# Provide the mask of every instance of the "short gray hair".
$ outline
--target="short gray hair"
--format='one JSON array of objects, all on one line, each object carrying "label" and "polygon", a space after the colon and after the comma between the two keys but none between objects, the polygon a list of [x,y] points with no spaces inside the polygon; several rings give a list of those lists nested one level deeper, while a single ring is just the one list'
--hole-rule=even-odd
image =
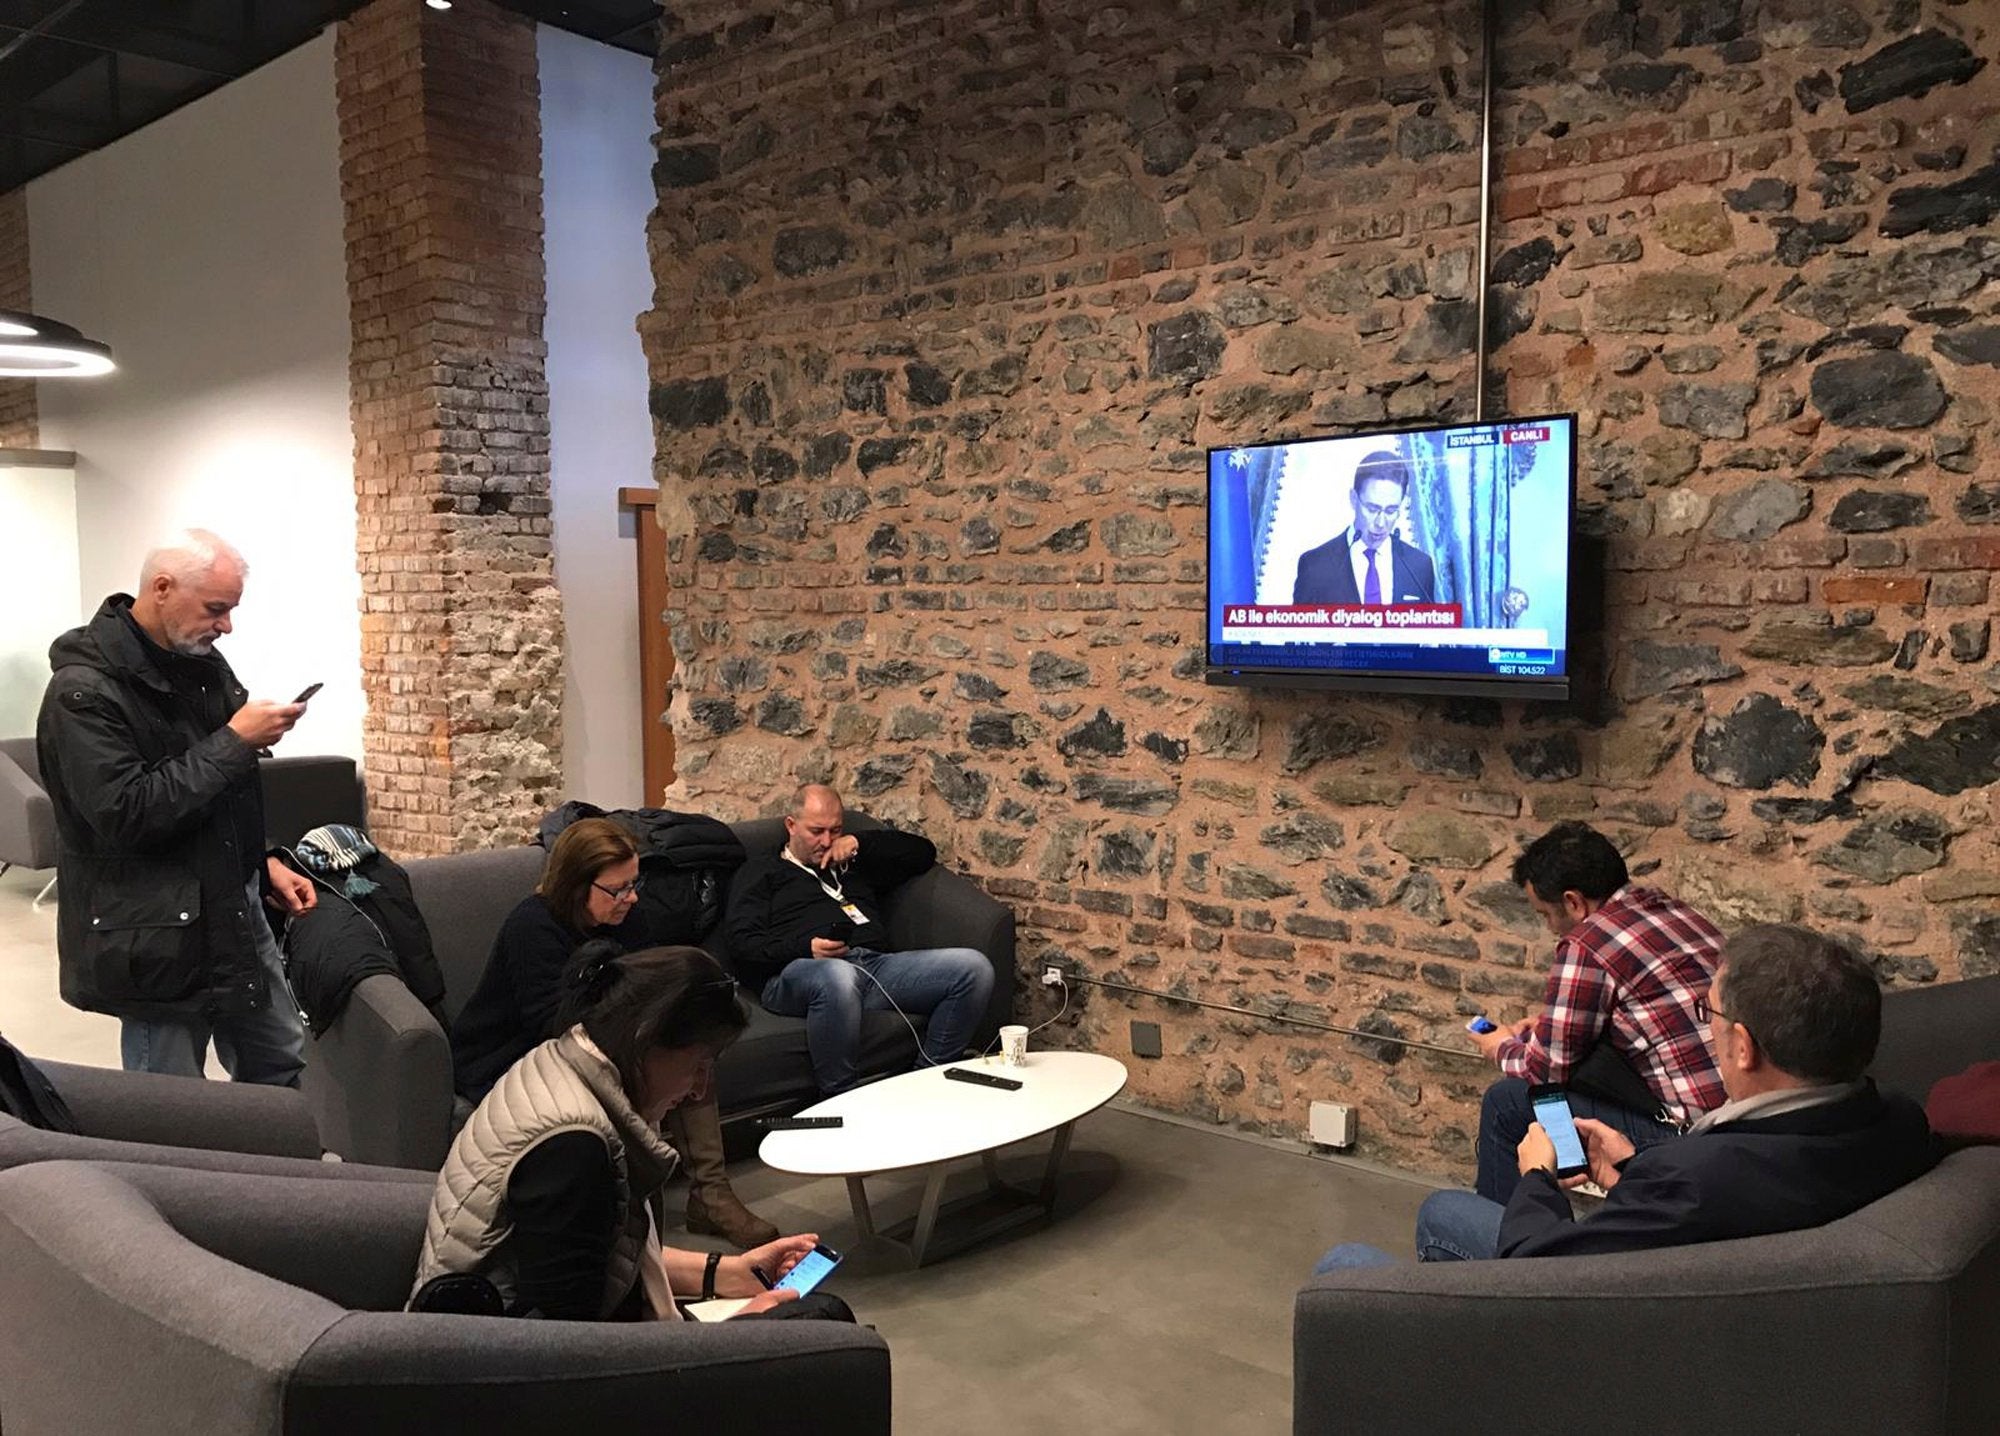
[{"label": "short gray hair", "polygon": [[139,581],[142,592],[161,573],[167,574],[180,583],[190,582],[207,574],[219,564],[228,564],[247,577],[249,565],[240,552],[213,532],[204,529],[194,528],[185,530],[148,551],[143,562]]}]

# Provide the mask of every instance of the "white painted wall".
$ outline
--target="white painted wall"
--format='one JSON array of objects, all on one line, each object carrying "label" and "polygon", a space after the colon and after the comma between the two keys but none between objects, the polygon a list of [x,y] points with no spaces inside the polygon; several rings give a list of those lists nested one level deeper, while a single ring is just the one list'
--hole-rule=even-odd
[{"label": "white painted wall", "polygon": [[652,279],[645,241],[646,218],[652,205],[652,72],[645,58],[544,26],[539,31],[553,508],[556,576],[564,603],[566,668],[564,710],[566,793],[607,806],[631,806],[643,799],[636,546],[632,515],[617,510],[617,489],[652,483],[653,440],[647,405],[647,375],[634,319],[652,303]]},{"label": "white painted wall", "polygon": [[81,610],[74,472],[67,468],[10,467],[0,462],[0,521],[4,521],[10,596],[0,620],[0,738],[33,735],[41,697],[49,677],[48,648],[53,636],[79,623]]},{"label": "white painted wall", "polygon": [[331,32],[237,82],[27,186],[34,307],[112,345],[120,369],[103,379],[38,384],[41,445],[77,451],[76,506],[82,608],[91,610],[107,593],[132,590],[144,552],[161,534],[193,524],[212,528],[243,550],[253,569],[225,652],[253,695],[286,699],[315,680],[326,685],[280,753],[362,755],[358,599],[348,373],[349,334]]}]

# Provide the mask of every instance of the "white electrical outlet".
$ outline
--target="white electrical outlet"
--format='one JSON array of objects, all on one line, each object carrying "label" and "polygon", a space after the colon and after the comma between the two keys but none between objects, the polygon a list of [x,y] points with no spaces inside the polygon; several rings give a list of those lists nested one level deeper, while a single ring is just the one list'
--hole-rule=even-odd
[{"label": "white electrical outlet", "polygon": [[1336,1102],[1314,1101],[1310,1104],[1309,1135],[1314,1144],[1327,1147],[1342,1148],[1353,1146],[1355,1139],[1355,1111],[1351,1105]]}]

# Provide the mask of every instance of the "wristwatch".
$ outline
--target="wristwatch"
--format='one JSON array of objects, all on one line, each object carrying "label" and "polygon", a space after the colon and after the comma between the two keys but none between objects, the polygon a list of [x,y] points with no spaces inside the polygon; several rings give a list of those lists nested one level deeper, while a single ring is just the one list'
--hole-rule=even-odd
[{"label": "wristwatch", "polygon": [[723,1254],[719,1252],[710,1252],[707,1256],[703,1277],[702,1290],[702,1301],[714,1300],[716,1295],[715,1283],[717,1271]]}]

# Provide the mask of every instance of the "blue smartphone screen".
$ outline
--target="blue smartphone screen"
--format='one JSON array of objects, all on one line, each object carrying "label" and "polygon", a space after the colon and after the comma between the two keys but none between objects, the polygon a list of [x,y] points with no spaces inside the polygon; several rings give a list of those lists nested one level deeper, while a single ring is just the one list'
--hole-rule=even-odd
[{"label": "blue smartphone screen", "polygon": [[811,1292],[834,1270],[841,1260],[840,1255],[824,1247],[815,1247],[774,1284],[774,1289],[789,1289],[798,1291],[802,1296]]},{"label": "blue smartphone screen", "polygon": [[1559,1092],[1534,1099],[1533,1108],[1535,1117],[1550,1137],[1555,1149],[1559,1170],[1570,1171],[1587,1169],[1588,1163],[1586,1152],[1566,1099]]}]

